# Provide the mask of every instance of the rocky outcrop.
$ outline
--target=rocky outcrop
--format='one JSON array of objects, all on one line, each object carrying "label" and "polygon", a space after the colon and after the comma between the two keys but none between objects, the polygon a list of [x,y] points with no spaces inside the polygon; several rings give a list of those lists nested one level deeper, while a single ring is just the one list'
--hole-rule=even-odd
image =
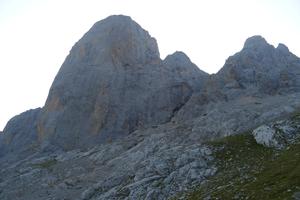
[{"label": "rocky outcrop", "polygon": [[294,117],[293,119],[277,121],[266,125],[263,125],[255,129],[252,133],[257,143],[265,146],[274,148],[281,149],[293,143],[299,139],[300,137],[300,126],[299,115],[298,117]]},{"label": "rocky outcrop", "polygon": [[170,56],[164,61],[160,60],[156,41],[151,36],[129,17],[123,16],[111,16],[95,24],[75,45],[59,71],[51,87],[48,98],[38,122],[38,133],[41,141],[46,141],[66,149],[81,147],[86,147],[127,135],[137,129],[168,122],[190,97],[194,90],[199,90],[203,79],[209,75],[201,71],[182,53]]},{"label": "rocky outcrop", "polygon": [[[266,99],[270,100],[265,103],[271,106],[276,104],[275,101],[300,92],[300,59],[289,51],[285,45],[281,44],[276,48],[266,42],[264,38],[260,36],[254,36],[247,39],[242,50],[234,55],[229,57],[221,70],[216,74],[211,75],[206,82],[204,89],[199,92],[193,94],[189,101],[185,105],[176,116],[177,121],[190,120],[199,117],[210,119],[208,115],[211,111],[206,109],[216,110],[212,108],[222,105],[226,105],[233,108],[237,105],[244,105],[242,109],[246,109],[254,107],[259,107],[259,101]],[[239,118],[236,116],[227,117],[230,115],[223,115],[218,113],[216,117],[222,119],[217,120],[219,125],[219,120],[225,121]],[[247,101],[253,102],[257,101],[257,106],[245,105]],[[281,114],[276,114],[272,116],[273,120],[282,116]],[[284,104],[279,104],[278,110],[284,109]],[[292,104],[297,103],[296,99],[292,103],[289,98],[285,98]],[[261,113],[260,110],[252,110],[256,113]],[[231,105],[234,101],[236,105]],[[290,106],[291,104],[286,104],[286,106]],[[261,121],[263,124],[265,121]]]},{"label": "rocky outcrop", "polygon": [[36,108],[38,109],[29,110],[16,116],[9,121],[3,131],[3,135],[0,141],[1,145],[1,154],[3,155],[8,154],[12,155],[19,156],[20,154],[29,155],[37,150],[38,145],[37,130],[37,119],[40,113],[41,108]]},{"label": "rocky outcrop", "polygon": [[170,71],[174,74],[174,77],[178,77],[180,81],[181,80],[182,80],[187,83],[192,87],[194,92],[198,92],[203,90],[209,77],[207,73],[203,71],[199,70],[199,68],[193,63],[191,61],[185,53],[178,51],[168,56],[163,61],[163,67]]},{"label": "rocky outcrop", "polygon": [[179,111],[174,119],[173,118],[174,123],[185,123],[193,130],[189,137],[193,138],[197,138],[202,141],[211,140],[234,134],[246,132],[266,123],[274,121],[288,116],[299,110],[300,110],[300,93],[295,93],[290,95],[284,95],[265,96],[264,98],[258,97],[244,97],[229,101],[223,101],[213,102],[206,104],[201,104],[201,99],[197,102],[198,99],[193,98]]},{"label": "rocky outcrop", "polygon": [[34,199],[77,199],[84,200],[129,199],[167,199],[173,196],[178,192],[185,191],[194,185],[200,183],[216,173],[217,169],[213,162],[213,157],[211,149],[207,146],[195,141],[195,138],[189,138],[191,131],[189,128],[181,125],[167,124],[145,130],[138,130],[124,138],[117,139],[110,143],[98,145],[88,150],[57,151],[37,154],[13,164],[9,164],[5,162],[0,162],[0,199],[4,200],[15,199],[29,200]]},{"label": "rocky outcrop", "polygon": [[265,39],[260,36],[254,36],[248,39],[247,39],[242,50],[238,53],[228,58],[223,68],[217,73],[216,80],[228,99],[236,98],[242,95],[263,95],[267,94],[270,95],[287,93],[300,91],[300,59],[291,53],[289,51],[287,47],[280,43],[276,49],[271,45],[267,43]]},{"label": "rocky outcrop", "polygon": [[281,147],[279,140],[282,139],[283,136],[280,134],[276,133],[276,130],[271,128],[271,127],[264,125],[262,125],[253,131],[252,133],[254,137],[257,142],[258,143],[268,147],[272,147],[279,148]]}]

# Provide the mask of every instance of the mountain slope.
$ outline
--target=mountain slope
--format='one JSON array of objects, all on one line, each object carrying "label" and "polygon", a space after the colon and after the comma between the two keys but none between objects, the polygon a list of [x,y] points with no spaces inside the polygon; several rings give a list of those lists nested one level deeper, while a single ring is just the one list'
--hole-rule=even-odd
[{"label": "mountain slope", "polygon": [[[116,199],[168,199],[194,189],[215,175],[217,185],[224,186],[223,182],[218,182],[220,177],[238,182],[246,180],[238,178],[239,173],[248,172],[251,181],[257,174],[250,174],[253,170],[262,174],[257,177],[258,185],[271,178],[273,174],[263,177],[264,172],[256,169],[253,163],[268,168],[263,159],[275,165],[272,159],[274,150],[267,149],[256,144],[252,136],[238,135],[279,119],[287,120],[292,114],[300,110],[299,72],[300,66],[300,59],[294,55],[282,44],[275,48],[259,35],[247,39],[242,50],[229,58],[222,69],[216,75],[209,75],[201,70],[182,52],[176,52],[161,60],[156,42],[148,33],[128,16],[111,16],[96,23],[74,46],[65,60],[52,85],[44,107],[23,113],[10,120],[0,137],[0,199],[6,200],[15,199],[78,199],[83,200]],[[259,130],[259,136],[268,142],[278,130],[271,127]],[[281,151],[275,161],[281,162],[285,157],[289,158],[296,156],[297,146],[291,146],[291,151]],[[292,167],[297,168],[297,162],[289,160],[285,173]],[[293,182],[296,186],[292,188],[285,182],[285,187],[296,193],[299,182]],[[216,192],[208,182],[207,187],[212,195]],[[236,172],[236,168],[245,166],[247,171]],[[234,195],[239,194],[242,186],[237,185]],[[196,192],[196,198],[203,194],[203,188]],[[280,136],[287,131],[292,129],[281,129]],[[231,197],[234,193],[223,194]],[[274,186],[274,191],[281,187]],[[254,186],[250,184],[249,191]],[[288,139],[282,143],[289,143]]]},{"label": "mountain slope", "polygon": [[270,94],[270,95],[293,92],[299,92],[300,86],[299,76],[300,72],[300,59],[291,53],[285,45],[281,44],[276,48],[266,42],[266,40],[260,36],[254,36],[248,39],[247,39],[242,50],[238,53],[228,58],[224,66],[217,74],[218,79],[223,88],[224,92],[228,94],[227,98],[235,98],[241,95],[253,95]]},{"label": "mountain slope", "polygon": [[299,115],[287,120],[296,127],[296,133],[299,137],[295,142],[288,144],[283,150],[278,150],[257,144],[253,136],[248,133],[239,135],[231,136],[210,143],[214,147],[214,154],[217,160],[219,170],[217,174],[191,193],[187,195],[187,199],[191,200],[198,199],[281,199],[300,199],[300,139],[300,120]]},{"label": "mountain slope", "polygon": [[[174,114],[190,97],[194,91],[200,87],[198,84],[201,79],[209,76],[195,67],[187,57],[184,63],[176,62],[187,73],[179,73],[173,70],[173,66],[168,66],[168,60],[164,63],[159,57],[159,51],[155,40],[135,22],[128,16],[110,16],[94,25],[75,45],[59,71],[51,87],[48,98],[38,121],[38,134],[42,141],[49,141],[55,145],[68,149],[82,147],[86,148],[102,142],[125,136],[137,129],[168,122]],[[197,80],[190,78],[196,76]]]}]

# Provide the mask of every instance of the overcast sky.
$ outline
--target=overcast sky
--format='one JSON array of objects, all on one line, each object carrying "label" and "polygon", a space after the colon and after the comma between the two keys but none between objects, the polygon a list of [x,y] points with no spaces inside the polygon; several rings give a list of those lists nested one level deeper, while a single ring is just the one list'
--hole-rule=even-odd
[{"label": "overcast sky", "polygon": [[241,49],[246,38],[255,35],[262,35],[267,41],[275,46],[280,42],[286,44],[293,53],[300,56],[300,0],[234,0],[218,1],[184,0],[180,1],[172,0],[153,0],[149,1],[143,0],[0,0],[0,90],[1,94],[0,103],[0,130],[2,130],[7,121],[13,116],[31,108],[42,107],[45,101],[53,79],[71,48],[94,23],[112,14],[122,14],[129,15],[153,36],[157,39],[162,59],[177,50],[185,52],[198,67],[209,73],[215,73],[221,68],[228,57]]}]

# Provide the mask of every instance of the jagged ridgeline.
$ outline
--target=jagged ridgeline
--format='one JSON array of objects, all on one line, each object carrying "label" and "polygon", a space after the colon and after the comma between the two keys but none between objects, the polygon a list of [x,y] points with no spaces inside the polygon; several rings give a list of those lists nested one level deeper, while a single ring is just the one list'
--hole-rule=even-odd
[{"label": "jagged ridgeline", "polygon": [[[229,147],[233,144],[240,147],[243,141],[247,142],[247,150],[254,143],[258,151],[268,153],[266,147],[258,147],[252,135],[228,138],[233,142],[226,146],[227,139],[214,143],[210,143],[226,136],[249,132],[263,124],[286,118],[300,111],[300,59],[289,51],[285,45],[271,46],[262,36],[254,36],[247,39],[241,51],[229,57],[218,73],[210,75],[202,71],[182,52],[176,52],[161,60],[156,40],[130,17],[120,15],[109,17],[96,23],[73,47],[62,65],[51,86],[47,100],[43,107],[27,111],[11,119],[0,136],[0,199],[73,199],[77,197],[82,200],[111,199],[167,199],[175,196],[179,193],[193,188],[217,173],[230,172],[225,178],[229,180],[236,174],[229,169],[220,167],[220,163],[228,163],[219,159],[225,154],[220,147]],[[293,143],[297,141],[299,119],[276,123],[289,125],[280,127],[281,132],[274,126],[260,128],[255,137],[261,139],[261,144],[284,144],[279,146],[285,147],[291,144],[286,140],[274,143],[274,138],[285,134],[289,136],[292,129]],[[201,188],[189,197],[197,195],[207,196],[205,188]],[[206,185],[215,195],[219,195],[211,185]],[[295,151],[287,151],[288,157],[292,157]],[[272,160],[271,158],[258,156],[259,159]],[[244,166],[245,163],[238,163],[235,167]],[[219,173],[216,180],[223,180]],[[296,186],[288,190],[295,192]],[[243,154],[249,155],[243,147]],[[271,153],[264,156],[278,155]],[[258,161],[254,160],[251,166]],[[222,186],[223,182],[217,182]]]}]

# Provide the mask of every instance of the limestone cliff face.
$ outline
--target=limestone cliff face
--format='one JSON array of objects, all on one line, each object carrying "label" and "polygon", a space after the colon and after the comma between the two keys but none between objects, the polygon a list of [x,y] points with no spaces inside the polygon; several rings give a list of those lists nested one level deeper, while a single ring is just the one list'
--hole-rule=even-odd
[{"label": "limestone cliff face", "polygon": [[[30,137],[34,144],[48,145],[65,149],[85,148],[126,136],[136,130],[140,130],[168,122],[172,119],[179,123],[203,116],[202,122],[215,117],[209,117],[206,109],[210,106],[214,108],[221,102],[232,102],[238,99],[264,97],[275,95],[289,95],[300,91],[300,59],[291,53],[285,45],[279,44],[276,49],[260,36],[254,36],[246,40],[243,50],[228,58],[222,69],[216,74],[210,76],[201,70],[182,52],[176,52],[161,60],[156,40],[146,31],[129,17],[120,15],[109,17],[96,23],[73,47],[60,69],[51,87],[45,106],[41,110],[26,112],[9,122],[0,139],[1,147],[7,151],[22,150],[31,145]],[[218,120],[228,120],[228,115],[217,115],[217,120],[210,120],[219,124]],[[215,127],[209,123],[202,126]]]},{"label": "limestone cliff face", "polygon": [[[129,17],[123,16],[111,16],[95,24],[73,47],[54,80],[44,107],[27,111],[11,119],[0,136],[0,200],[23,199],[82,199],[169,199],[178,194],[203,183],[220,169],[214,153],[225,149],[208,145],[206,141],[252,130],[263,124],[284,118],[300,110],[300,59],[294,55],[281,43],[276,49],[260,36],[251,37],[246,41],[242,50],[229,58],[222,69],[216,74],[210,76],[201,70],[182,52],[176,52],[161,60],[156,42],[151,36]],[[258,142],[266,144],[284,144],[299,137],[299,116],[293,116],[298,121],[281,121],[253,133]],[[267,129],[269,137],[265,137]],[[236,149],[239,155],[241,149]],[[223,185],[224,177],[221,172]],[[279,141],[274,143],[273,138]]]},{"label": "limestone cliff face", "polygon": [[234,98],[241,95],[262,95],[266,94],[271,95],[282,93],[296,92],[300,90],[300,59],[291,53],[285,45],[281,44],[276,48],[266,42],[264,38],[260,36],[254,36],[247,39],[242,50],[234,55],[228,58],[223,68],[217,73],[217,77],[216,79],[221,86],[224,93],[227,93],[227,98]]},{"label": "limestone cliff face", "polygon": [[4,155],[8,153],[12,153],[16,155],[22,153],[29,154],[37,150],[38,143],[37,142],[37,120],[41,110],[41,108],[29,110],[18,115],[12,118],[7,124],[0,137],[0,155]]},{"label": "limestone cliff face", "polygon": [[[201,72],[189,59],[177,64],[186,72],[179,74],[172,69],[173,64],[161,61],[156,41],[151,36],[129,17],[123,16],[111,16],[97,23],[77,42],[64,62],[51,87],[48,98],[38,121],[38,132],[40,140],[55,144],[67,149],[80,146],[84,147],[123,136],[139,128],[164,123],[170,120],[174,114],[190,97],[200,86],[196,84],[203,77],[209,77],[206,73]],[[192,76],[197,77],[197,80],[189,78]]]},{"label": "limestone cliff face", "polygon": [[164,68],[173,73],[175,77],[186,82],[187,83],[191,86],[195,92],[203,90],[209,77],[207,73],[201,70],[193,63],[191,61],[188,57],[184,52],[177,51],[177,52],[167,56],[163,62]]},{"label": "limestone cliff face", "polygon": [[[241,51],[228,58],[223,66],[217,74],[211,75],[205,84],[204,88],[199,93],[194,93],[192,97],[179,112],[176,116],[176,121],[186,121],[203,115],[203,121],[214,117],[210,116],[207,116],[206,106],[217,107],[217,104],[221,102],[228,102],[228,105],[235,101],[247,102],[247,99],[266,98],[272,97],[285,96],[300,92],[300,59],[289,51],[285,45],[279,44],[277,48],[267,43],[267,42],[262,36],[252,36],[246,40]],[[220,115],[222,119],[216,120],[215,121],[223,120],[224,121],[231,119],[241,119],[241,116],[231,116],[227,115]],[[270,103],[275,105],[275,102],[270,101]]]}]

